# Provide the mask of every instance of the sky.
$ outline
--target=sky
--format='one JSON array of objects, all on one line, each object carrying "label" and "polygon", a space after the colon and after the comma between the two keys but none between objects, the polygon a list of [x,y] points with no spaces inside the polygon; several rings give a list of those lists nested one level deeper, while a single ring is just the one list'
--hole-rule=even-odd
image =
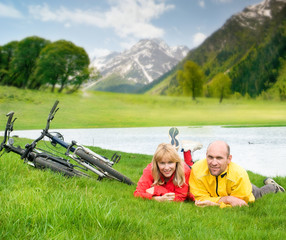
[{"label": "sky", "polygon": [[205,39],[222,26],[232,15],[242,11],[245,7],[262,2],[262,0],[48,0],[44,1],[40,0],[0,0],[0,23],[1,29],[0,46],[4,45],[12,41],[20,41],[27,37],[33,36],[37,36],[53,42],[62,39],[72,42],[79,47],[83,47],[91,59],[102,56],[114,51],[121,52],[131,47],[141,39],[152,38],[159,38],[163,40],[170,46],[185,45],[191,49],[200,45]]}]

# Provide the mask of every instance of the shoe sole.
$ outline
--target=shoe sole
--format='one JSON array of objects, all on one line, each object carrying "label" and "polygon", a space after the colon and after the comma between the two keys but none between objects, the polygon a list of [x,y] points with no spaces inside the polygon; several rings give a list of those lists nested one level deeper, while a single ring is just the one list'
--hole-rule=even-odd
[{"label": "shoe sole", "polygon": [[176,146],[174,147],[178,147],[179,146],[179,142],[176,138],[176,137],[179,133],[179,130],[175,127],[173,127],[169,129],[169,135],[171,139],[171,145]]}]

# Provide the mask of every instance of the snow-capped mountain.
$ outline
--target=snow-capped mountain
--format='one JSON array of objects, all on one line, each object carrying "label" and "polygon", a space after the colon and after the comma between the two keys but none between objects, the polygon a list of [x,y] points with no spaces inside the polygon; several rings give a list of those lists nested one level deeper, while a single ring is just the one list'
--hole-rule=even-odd
[{"label": "snow-capped mountain", "polygon": [[254,29],[259,25],[262,25],[267,19],[271,19],[276,13],[281,11],[281,9],[285,6],[286,0],[265,0],[260,3],[246,7],[243,11],[237,14],[233,15],[233,17],[229,20],[234,20],[234,19],[243,27],[248,27]]},{"label": "snow-capped mountain", "polygon": [[[119,85],[119,81],[123,81],[125,85],[129,83],[132,85],[145,85],[158,78],[171,69],[181,60],[186,56],[189,50],[186,46],[169,47],[163,40],[157,39],[143,39],[129,49],[121,53],[112,53],[104,57],[97,58],[91,62],[91,65],[95,67],[100,71],[102,78],[95,88],[102,90],[110,90],[111,85]],[[103,87],[103,83],[106,79],[110,79],[111,75],[113,78],[112,83],[107,84]],[[116,83],[116,76],[118,77],[118,81]]]}]

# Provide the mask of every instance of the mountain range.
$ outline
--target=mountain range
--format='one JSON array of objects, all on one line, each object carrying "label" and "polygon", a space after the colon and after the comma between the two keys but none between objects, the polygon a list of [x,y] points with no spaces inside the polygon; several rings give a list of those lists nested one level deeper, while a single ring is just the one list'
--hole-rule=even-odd
[{"label": "mountain range", "polygon": [[129,49],[121,53],[113,52],[109,55],[92,60],[91,65],[95,67],[99,70],[102,77],[96,83],[96,84],[90,82],[89,87],[91,89],[104,91],[125,92],[135,92],[143,86],[147,85],[164,74],[169,71],[181,61],[187,54],[190,50],[185,46],[180,46],[170,47],[162,39],[145,39],[141,40]]},{"label": "mountain range", "polygon": [[219,73],[227,73],[232,81],[232,91],[243,95],[247,94],[253,97],[257,96],[274,86],[279,76],[279,70],[281,67],[281,59],[286,59],[286,0],[265,0],[258,4],[246,7],[243,11],[235,14],[228,19],[223,26],[212,34],[198,47],[190,50],[184,46],[172,48],[161,40],[157,39],[145,39],[140,41],[131,48],[122,53],[114,53],[104,58],[95,59],[91,64],[99,69],[103,77],[94,85],[90,85],[91,89],[106,91],[125,92],[147,92],[151,94],[178,94],[178,82],[176,78],[176,72],[181,69],[186,61],[192,61],[198,64],[202,69],[206,76],[205,83],[211,81],[214,76]]},{"label": "mountain range", "polygon": [[177,92],[178,83],[176,79],[176,74],[177,70],[182,69],[185,61],[192,61],[201,66],[206,76],[206,82],[210,81],[215,75],[221,72],[228,74],[232,81],[232,91],[240,93],[242,95],[248,94],[253,97],[257,96],[274,85],[277,80],[281,66],[281,59],[286,59],[286,0],[264,0],[261,3],[247,7],[242,11],[230,17],[223,26],[206,39],[200,46],[195,49],[190,50],[187,56],[171,71],[152,83],[153,84],[144,88],[152,94],[173,94]]}]

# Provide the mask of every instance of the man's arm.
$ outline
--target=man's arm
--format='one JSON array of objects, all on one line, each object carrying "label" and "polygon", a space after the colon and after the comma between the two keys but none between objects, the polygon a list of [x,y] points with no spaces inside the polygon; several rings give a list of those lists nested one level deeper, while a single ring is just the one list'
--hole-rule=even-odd
[{"label": "man's arm", "polygon": [[219,203],[224,203],[228,205],[235,206],[248,206],[248,202],[251,200],[252,196],[252,186],[247,173],[244,168],[239,171],[239,172],[238,176],[233,183],[234,183],[230,188],[230,194],[231,195],[222,197],[219,201]]},{"label": "man's arm", "polygon": [[243,171],[240,176],[238,180],[237,178],[235,185],[231,186],[231,191],[230,196],[232,196],[242,200],[246,202],[246,203],[251,202],[255,200],[253,195],[252,192],[252,186],[247,173],[243,168]]},{"label": "man's arm", "polygon": [[248,204],[243,200],[239,198],[232,196],[224,196],[223,198],[222,196],[218,202],[219,203],[223,203],[228,204],[234,207],[237,206],[248,206]]},{"label": "man's arm", "polygon": [[218,206],[221,204],[213,202],[209,200],[206,200],[202,201],[196,200],[195,203],[195,205],[199,207],[214,206]]}]

